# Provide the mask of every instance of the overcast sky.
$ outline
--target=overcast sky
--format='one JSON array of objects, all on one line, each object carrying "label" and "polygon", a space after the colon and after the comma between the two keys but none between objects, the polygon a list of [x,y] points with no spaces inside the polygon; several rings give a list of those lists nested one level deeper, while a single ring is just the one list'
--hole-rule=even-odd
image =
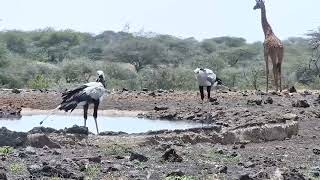
[{"label": "overcast sky", "polygon": [[[150,31],[162,34],[168,34],[185,38],[190,37],[194,37],[199,40],[220,36],[233,36],[246,38],[249,42],[256,41],[260,41],[264,38],[260,20],[260,11],[254,11],[255,0],[0,0],[1,4],[0,9],[0,30],[7,30],[15,29],[24,30],[33,30],[48,27],[52,27],[58,29],[71,29],[83,32],[89,32],[97,34],[106,30],[121,31],[126,24],[130,24],[130,32],[136,32],[142,29],[147,32]],[[320,0],[266,0],[267,14],[269,21],[272,26],[275,33],[280,39],[284,39],[294,36],[302,36],[310,30],[312,30],[320,26],[320,15],[319,10],[320,4]]]}]

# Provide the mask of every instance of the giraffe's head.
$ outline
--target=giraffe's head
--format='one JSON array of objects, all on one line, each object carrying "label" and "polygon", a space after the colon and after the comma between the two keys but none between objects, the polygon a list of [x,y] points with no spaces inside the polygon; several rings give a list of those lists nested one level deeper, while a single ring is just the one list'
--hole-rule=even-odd
[{"label": "giraffe's head", "polygon": [[264,0],[256,0],[256,4],[253,8],[254,10],[263,8],[264,6]]}]

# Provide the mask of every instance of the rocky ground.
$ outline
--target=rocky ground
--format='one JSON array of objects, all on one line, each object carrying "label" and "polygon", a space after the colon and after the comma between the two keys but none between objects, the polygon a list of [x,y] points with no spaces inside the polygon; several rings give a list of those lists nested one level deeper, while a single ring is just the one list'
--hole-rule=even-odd
[{"label": "rocky ground", "polygon": [[[320,113],[319,109],[320,103],[319,93],[312,91],[306,91],[298,93],[273,93],[217,91],[210,101],[200,102],[199,97],[196,92],[160,91],[117,91],[106,97],[101,105],[101,109],[136,110],[147,112],[138,116],[154,119],[187,120],[211,125],[204,128],[196,128],[188,130],[150,132],[142,134],[126,134],[111,132],[105,132],[97,136],[89,134],[84,127],[75,127],[70,129],[60,130],[37,128],[28,133],[20,133],[12,132],[4,128],[0,129],[0,146],[11,146],[0,148],[0,176],[9,179],[132,179],[320,179]],[[41,109],[53,109],[60,103],[60,92],[38,91],[2,90],[0,94],[0,105],[2,114],[10,109],[28,108]]]}]

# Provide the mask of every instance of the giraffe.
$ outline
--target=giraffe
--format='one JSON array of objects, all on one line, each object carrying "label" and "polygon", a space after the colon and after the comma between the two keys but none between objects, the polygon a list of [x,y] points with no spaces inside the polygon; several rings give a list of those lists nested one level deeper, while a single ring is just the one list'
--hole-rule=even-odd
[{"label": "giraffe", "polygon": [[256,0],[256,4],[253,9],[255,10],[260,9],[261,11],[261,21],[263,30],[265,37],[264,44],[263,42],[264,48],[264,58],[266,65],[266,73],[267,81],[266,90],[268,93],[269,79],[269,58],[271,59],[274,79],[274,82],[276,89],[277,92],[279,88],[279,81],[280,83],[280,91],[282,91],[281,70],[281,68],[283,60],[284,47],[280,39],[276,37],[276,36],[273,32],[271,27],[267,20],[266,13],[265,5],[263,0]]}]

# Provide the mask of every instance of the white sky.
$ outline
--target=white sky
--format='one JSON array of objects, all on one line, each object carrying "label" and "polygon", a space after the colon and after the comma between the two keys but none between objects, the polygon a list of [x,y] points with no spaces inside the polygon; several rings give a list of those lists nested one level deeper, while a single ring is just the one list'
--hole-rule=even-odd
[{"label": "white sky", "polygon": [[[126,23],[130,24],[130,32],[136,32],[142,29],[147,32],[150,31],[162,34],[168,34],[184,38],[190,37],[194,37],[199,40],[220,36],[229,36],[244,37],[250,42],[263,40],[263,33],[260,20],[260,11],[254,11],[255,0],[0,0],[0,30],[7,30],[13,29],[26,30],[33,30],[48,27],[52,27],[58,29],[71,29],[84,32],[99,33],[105,30],[121,31]],[[302,36],[310,30],[312,30],[320,26],[320,15],[319,10],[320,4],[320,0],[266,0],[267,14],[269,21],[272,26],[275,33],[280,39],[284,39],[294,36]]]}]

